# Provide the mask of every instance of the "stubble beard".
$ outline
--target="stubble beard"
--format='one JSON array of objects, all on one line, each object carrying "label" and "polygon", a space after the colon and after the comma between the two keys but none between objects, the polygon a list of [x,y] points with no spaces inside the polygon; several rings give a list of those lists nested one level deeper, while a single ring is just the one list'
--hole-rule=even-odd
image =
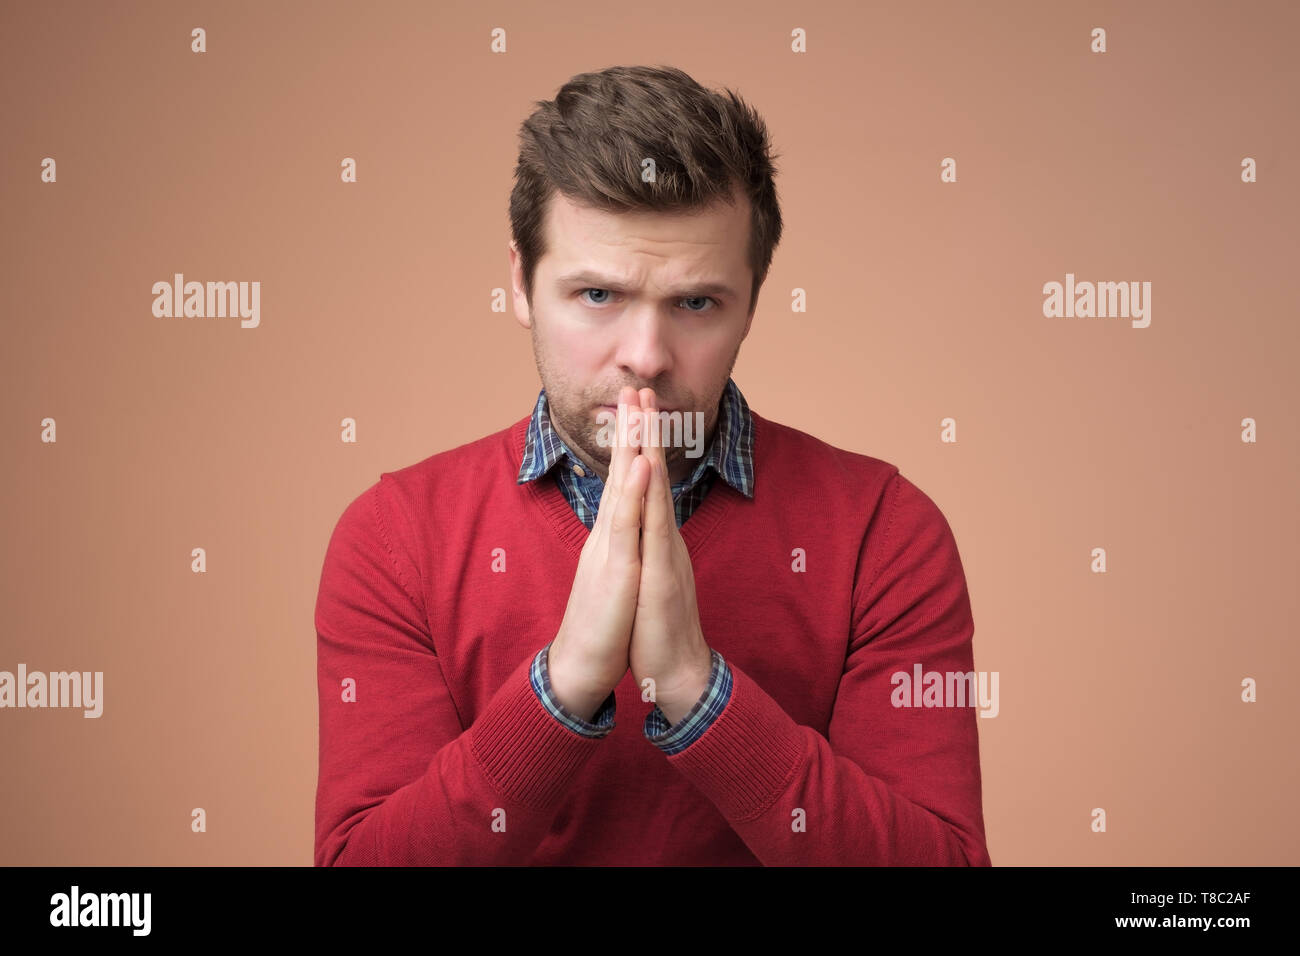
[{"label": "stubble beard", "polygon": [[[532,345],[539,376],[546,391],[548,409],[552,425],[566,445],[588,464],[597,464],[607,479],[613,448],[598,443],[597,436],[604,427],[592,410],[606,397],[617,400],[617,396],[594,395],[581,397],[576,408],[567,403],[566,396],[572,394],[562,374],[553,375],[539,345],[535,316],[532,321]],[[722,395],[737,359],[740,347],[738,343],[706,414],[704,434],[713,439]],[[685,459],[687,448],[683,445],[664,447],[665,459],[671,474],[675,465]],[[709,444],[705,443],[701,448],[706,455]],[[697,465],[702,458],[690,460]],[[682,414],[694,413],[683,409]]]}]

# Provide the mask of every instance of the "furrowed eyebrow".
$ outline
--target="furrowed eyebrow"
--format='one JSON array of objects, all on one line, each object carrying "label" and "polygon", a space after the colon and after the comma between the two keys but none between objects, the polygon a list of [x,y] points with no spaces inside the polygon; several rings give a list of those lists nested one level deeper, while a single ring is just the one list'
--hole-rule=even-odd
[{"label": "furrowed eyebrow", "polygon": [[[562,285],[580,285],[620,292],[629,291],[630,287],[611,277],[606,277],[590,271],[578,271],[559,276],[556,281]],[[699,295],[718,295],[736,298],[737,294],[731,287],[724,283],[711,281],[705,281],[682,286],[669,293],[675,298]]]}]

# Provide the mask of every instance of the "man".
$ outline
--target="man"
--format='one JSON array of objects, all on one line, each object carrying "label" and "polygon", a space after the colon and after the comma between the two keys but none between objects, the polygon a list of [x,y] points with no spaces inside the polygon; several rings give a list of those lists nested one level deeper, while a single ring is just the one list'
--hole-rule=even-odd
[{"label": "man", "polygon": [[[893,674],[923,670],[971,673],[973,624],[963,570],[949,526],[934,503],[887,462],[839,449],[752,412],[730,376],[782,228],[765,127],[734,94],[713,94],[673,68],[616,68],[575,77],[525,122],[511,210],[510,260],[516,318],[530,332],[543,387],[531,414],[499,432],[384,475],[345,509],[328,544],[316,611],[321,732],[315,858],[317,865],[498,864],[987,864],[975,713],[968,707],[897,708]],[[702,419],[702,443],[657,426]]]}]

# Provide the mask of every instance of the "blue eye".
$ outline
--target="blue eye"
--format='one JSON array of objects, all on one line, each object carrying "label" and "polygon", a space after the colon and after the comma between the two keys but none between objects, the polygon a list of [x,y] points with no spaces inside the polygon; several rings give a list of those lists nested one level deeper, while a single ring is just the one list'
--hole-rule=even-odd
[{"label": "blue eye", "polygon": [[[687,308],[683,310],[691,313],[702,314],[708,311],[713,311],[720,307],[716,299],[709,296],[688,296],[678,300],[682,302],[703,302],[712,304],[712,309],[703,309]],[[600,305],[608,301],[612,293],[607,289],[590,288],[580,289],[579,296],[585,296],[588,292],[602,294],[607,298],[594,300],[586,299],[587,304]]]},{"label": "blue eye", "polygon": [[[696,301],[713,302],[715,309],[717,306],[717,301],[708,296],[695,296],[683,298],[681,301]],[[688,312],[697,312],[710,311],[712,310],[696,309],[687,309]]]}]

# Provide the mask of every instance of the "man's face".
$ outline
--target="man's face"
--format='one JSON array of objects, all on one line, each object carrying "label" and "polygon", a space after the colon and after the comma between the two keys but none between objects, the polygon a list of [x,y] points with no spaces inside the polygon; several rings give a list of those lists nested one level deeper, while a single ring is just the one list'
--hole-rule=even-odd
[{"label": "man's face", "polygon": [[[602,406],[616,406],[621,386],[654,388],[660,410],[705,413],[704,450],[715,434],[720,400],[752,318],[749,297],[752,275],[747,256],[750,225],[748,199],[737,194],[736,203],[685,214],[649,212],[615,214],[577,206],[558,193],[549,201],[545,223],[545,253],[535,267],[531,309],[524,293],[522,266],[513,240],[510,244],[515,316],[522,326],[531,330],[536,362],[547,397],[553,426],[569,448],[604,480],[612,449],[597,442]],[[686,457],[687,447],[664,448],[672,481],[688,476],[702,459]]]}]

